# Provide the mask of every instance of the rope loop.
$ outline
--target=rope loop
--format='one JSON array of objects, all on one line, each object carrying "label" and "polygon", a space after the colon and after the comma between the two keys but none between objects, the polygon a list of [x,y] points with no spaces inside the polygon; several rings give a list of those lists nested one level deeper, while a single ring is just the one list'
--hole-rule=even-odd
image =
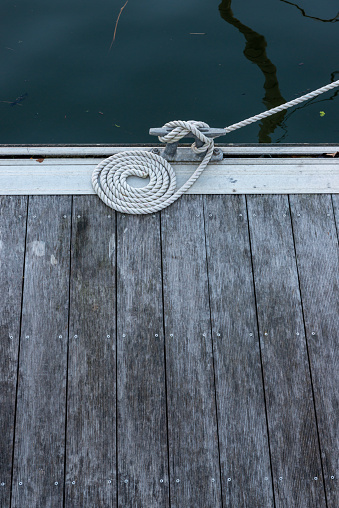
[{"label": "rope loop", "polygon": [[[194,173],[180,189],[176,190],[176,176],[172,167],[163,157],[147,151],[129,151],[121,152],[107,158],[97,165],[92,175],[92,185],[95,192],[106,205],[119,212],[129,214],[146,214],[158,212],[171,204],[175,201],[190,188],[207,166],[213,154],[214,144],[213,138],[208,138],[198,128],[210,127],[206,123],[193,121],[172,121],[163,126],[173,129],[167,135],[158,138],[161,142],[168,143],[178,142],[185,136],[190,133],[204,144],[198,148],[195,142],[191,145],[192,150],[197,153],[207,152],[201,163]],[[143,187],[137,188],[130,186],[126,180],[131,176],[150,179],[149,183]]]}]

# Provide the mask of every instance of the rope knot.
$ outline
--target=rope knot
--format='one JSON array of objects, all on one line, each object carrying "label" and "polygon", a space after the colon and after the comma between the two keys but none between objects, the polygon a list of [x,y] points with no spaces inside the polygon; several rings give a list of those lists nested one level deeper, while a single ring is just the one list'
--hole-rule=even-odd
[{"label": "rope knot", "polygon": [[209,138],[202,133],[199,129],[202,128],[209,128],[209,126],[206,122],[198,121],[191,120],[189,121],[172,121],[165,124],[162,128],[169,128],[173,130],[164,136],[159,136],[158,138],[160,142],[165,143],[173,143],[178,142],[187,135],[191,133],[196,139],[200,140],[202,144],[201,146],[197,146],[196,141],[191,145],[192,150],[196,153],[203,153],[210,149],[212,149],[213,152],[214,144],[213,138]]}]

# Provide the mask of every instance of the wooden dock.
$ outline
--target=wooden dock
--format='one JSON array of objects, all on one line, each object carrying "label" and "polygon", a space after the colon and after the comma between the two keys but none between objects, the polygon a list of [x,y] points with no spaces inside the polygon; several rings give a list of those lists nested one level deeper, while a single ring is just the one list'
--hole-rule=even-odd
[{"label": "wooden dock", "polygon": [[339,246],[339,193],[242,193],[187,195],[162,212],[144,217],[117,214],[91,193],[10,193],[0,196],[0,408],[0,508],[222,508],[337,508],[339,504],[338,414]]}]

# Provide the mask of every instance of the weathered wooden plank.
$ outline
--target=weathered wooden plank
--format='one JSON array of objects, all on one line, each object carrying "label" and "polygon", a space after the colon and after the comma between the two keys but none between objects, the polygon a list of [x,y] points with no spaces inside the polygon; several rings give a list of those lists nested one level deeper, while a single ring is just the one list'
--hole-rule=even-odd
[{"label": "weathered wooden plank", "polygon": [[[215,168],[220,166],[225,167],[230,165],[241,166],[245,165],[252,166],[259,166],[273,171],[272,167],[286,166],[300,169],[306,165],[315,166],[329,165],[336,168],[339,164],[338,158],[328,158],[306,157],[295,158],[289,157],[273,158],[251,157],[231,157],[210,162],[209,167]],[[3,172],[2,166],[8,168],[13,166],[19,170],[23,166],[27,167],[27,171],[31,171],[35,167],[39,173],[45,166],[85,166],[96,165],[104,159],[104,157],[47,157],[45,158],[4,158],[0,159],[0,163],[1,171]],[[182,153],[182,160],[168,161],[176,167],[188,166],[197,167],[200,161],[191,159],[192,152],[186,157]],[[127,150],[132,152],[133,150]]]},{"label": "weathered wooden plank", "polygon": [[249,196],[248,201],[248,211],[260,338],[264,377],[275,499],[277,508],[299,507],[304,508],[318,508],[326,506],[323,480],[308,360],[295,257],[288,198],[284,196]]},{"label": "weathered wooden plank", "polygon": [[65,405],[69,288],[69,257],[71,218],[71,197],[50,196],[48,197],[33,197],[29,201],[28,225],[25,262],[25,271],[19,363],[19,373],[15,438],[13,485],[11,506],[14,508],[46,506],[61,506],[63,497],[65,430]]},{"label": "weathered wooden plank", "polygon": [[221,490],[213,359],[204,230],[203,203],[202,197],[185,196],[170,207],[161,212],[165,326],[168,415],[170,458],[171,496],[171,507],[217,508],[221,506]]},{"label": "weathered wooden plank", "polygon": [[338,492],[339,450],[339,417],[338,413],[339,401],[338,393],[339,379],[338,333],[339,325],[339,255],[337,231],[334,220],[331,196],[326,195],[314,196],[291,196],[290,200],[292,215],[294,236],[307,340],[309,353],[322,458],[328,508],[334,508],[338,506],[339,497]]},{"label": "weathered wooden plank", "polygon": [[274,505],[262,375],[252,272],[245,196],[209,196],[204,199],[209,285],[211,307],[212,329],[218,411],[220,455],[222,478],[223,505],[227,506],[256,508],[273,507]]},{"label": "weathered wooden plank", "polygon": [[[90,156],[97,157],[106,157],[118,152],[140,149],[150,150],[154,147],[160,147],[161,145],[154,143],[148,144],[118,145],[68,145],[14,145],[0,145],[0,156],[5,157],[9,156],[16,157],[24,156],[25,157],[49,157],[53,156],[62,157],[86,157]],[[189,150],[188,146],[186,149]]]},{"label": "weathered wooden plank", "polygon": [[281,155],[285,154],[296,155],[305,155],[328,154],[334,154],[339,151],[339,145],[334,143],[332,144],[299,144],[295,143],[289,144],[260,144],[236,144],[220,145],[225,154],[240,155]]},{"label": "weathered wooden plank", "polygon": [[0,197],[0,291],[1,295],[0,304],[0,425],[1,432],[0,447],[0,507],[10,507],[11,478],[15,415],[15,409],[17,378],[17,368],[19,345],[22,290],[23,278],[27,208],[27,197],[12,196],[14,197]]},{"label": "weathered wooden plank", "polygon": [[162,290],[160,231],[160,215],[134,217],[117,214],[117,267],[118,271],[117,320],[117,366],[118,428],[117,432],[118,452],[118,507],[134,507],[160,508],[169,506],[169,486],[166,414],[166,398]]},{"label": "weathered wooden plank", "polygon": [[[189,190],[187,194],[269,194],[276,193],[280,194],[299,193],[339,193],[339,168],[338,159],[246,159],[225,159],[219,162],[210,164],[199,178]],[[27,160],[14,159],[7,164],[8,158],[0,168],[0,195],[70,194],[94,194],[91,182],[92,173],[96,166],[102,159],[47,159],[42,163],[32,161],[27,164]],[[190,163],[173,163],[177,176],[177,187],[182,187],[198,165]],[[147,184],[147,180],[131,177],[128,182],[133,186],[143,186]]]},{"label": "weathered wooden plank", "polygon": [[332,197],[332,201],[333,205],[335,222],[337,231],[338,239],[338,244],[339,242],[339,196],[333,194]]},{"label": "weathered wooden plank", "polygon": [[73,201],[72,224],[70,312],[68,368],[66,468],[65,507],[116,507],[116,502],[116,334],[115,311],[116,290],[115,279],[115,212],[108,208],[93,196],[75,196]]},{"label": "weathered wooden plank", "polygon": [[[117,151],[123,151],[133,149],[149,149],[152,147],[160,147],[165,145],[149,143],[151,144],[115,145],[100,144],[92,145],[0,145],[0,156],[21,156],[19,155],[33,156],[37,155],[42,156],[87,156],[108,156]],[[246,155],[259,155],[266,154],[277,155],[286,154],[303,155],[330,153],[335,153],[339,151],[339,145],[334,143],[332,144],[226,144],[218,143],[218,138],[215,143],[219,147],[227,154]],[[179,147],[183,150],[191,151],[189,147]]]}]

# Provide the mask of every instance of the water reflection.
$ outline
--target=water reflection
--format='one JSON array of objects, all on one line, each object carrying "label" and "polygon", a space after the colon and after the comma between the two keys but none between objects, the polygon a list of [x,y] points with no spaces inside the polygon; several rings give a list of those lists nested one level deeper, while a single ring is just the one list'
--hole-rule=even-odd
[{"label": "water reflection", "polygon": [[334,18],[329,19],[325,19],[308,15],[306,13],[304,9],[303,9],[295,3],[291,2],[287,0],[280,0],[283,2],[296,7],[301,12],[303,16],[308,18],[324,22],[329,22],[331,23],[339,21],[339,11],[337,14]]},{"label": "water reflection", "polygon": [[[317,96],[298,106],[293,108],[291,111],[287,112],[283,122],[281,123],[280,127],[284,130],[284,134],[280,138],[276,140],[276,144],[284,141],[287,134],[287,130],[286,121],[294,114],[299,110],[303,109],[310,106],[310,105],[322,102],[333,101],[339,94],[339,89],[332,92],[331,96]],[[331,75],[329,82],[330,84],[338,79],[339,71],[333,71]],[[302,95],[312,90],[308,89],[299,94]]]},{"label": "water reflection", "polygon": [[[221,17],[236,28],[243,34],[246,40],[246,45],[244,50],[244,54],[247,59],[257,65],[263,73],[265,80],[264,84],[265,94],[263,101],[267,109],[276,107],[286,102],[282,96],[279,88],[279,84],[277,76],[277,69],[267,56],[266,51],[267,43],[264,36],[257,33],[234,17],[231,7],[232,0],[222,0],[219,9]],[[286,114],[285,110],[270,117],[263,119],[260,124],[260,130],[258,135],[259,143],[271,143],[270,135],[274,132],[276,128],[283,120]]]}]

